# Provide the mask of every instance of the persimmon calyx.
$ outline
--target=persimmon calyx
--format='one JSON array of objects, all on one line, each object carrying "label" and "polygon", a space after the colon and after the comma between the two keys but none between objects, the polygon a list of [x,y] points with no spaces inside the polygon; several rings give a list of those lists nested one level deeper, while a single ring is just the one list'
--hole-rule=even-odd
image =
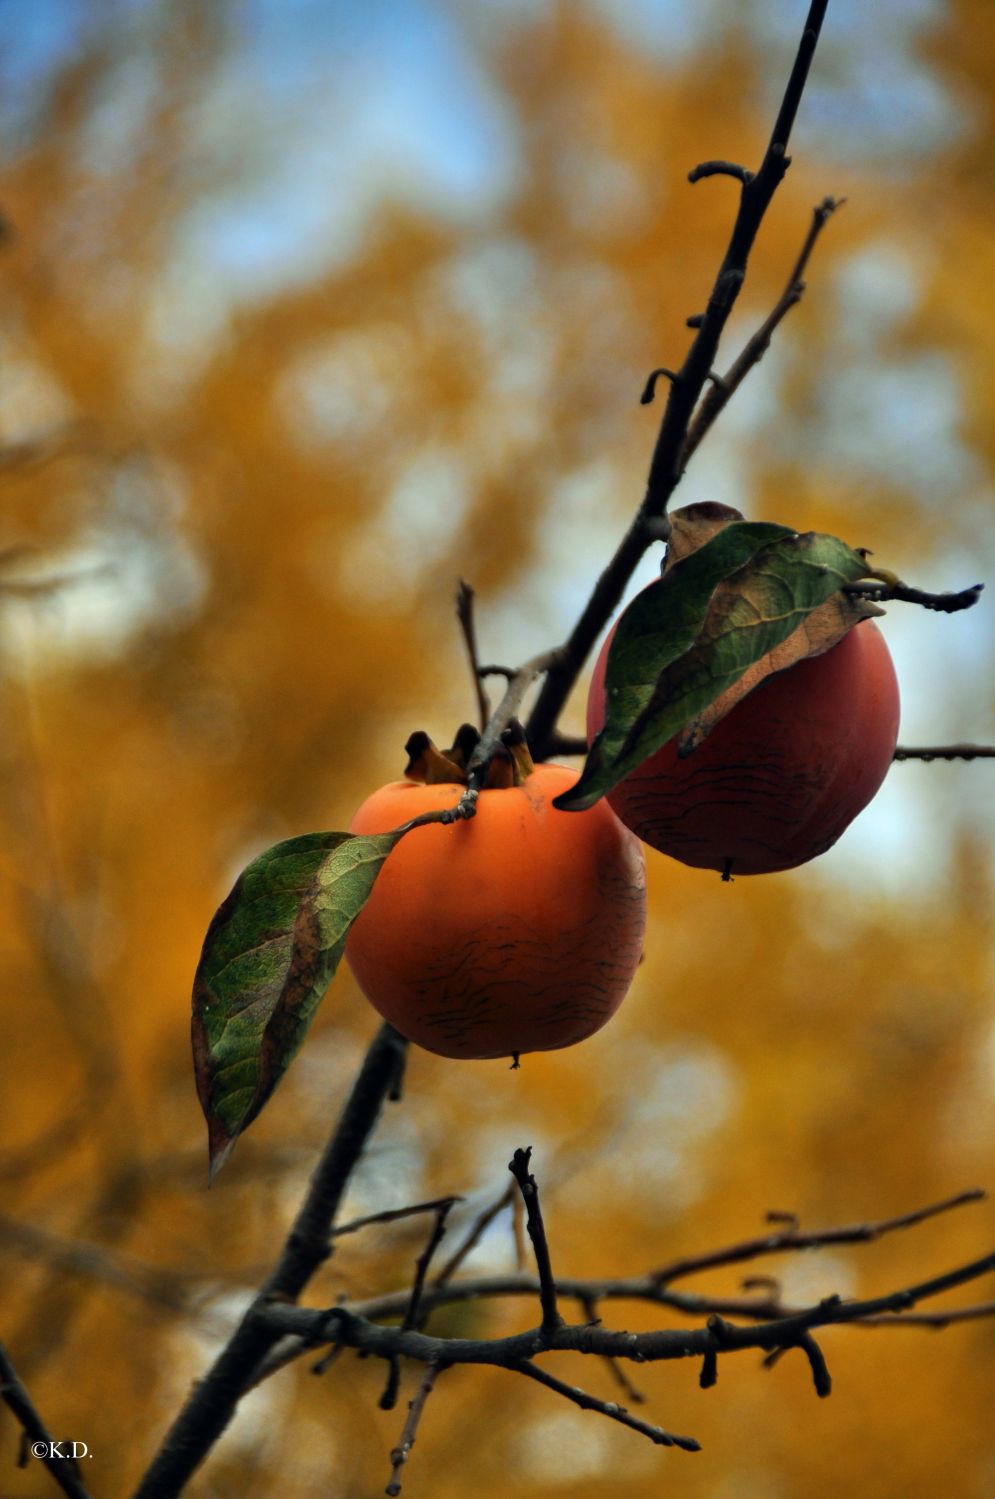
[{"label": "persimmon calyx", "polygon": [[[422,784],[469,784],[468,767],[481,737],[473,725],[463,724],[457,732],[452,745],[441,751],[427,733],[418,730],[409,736],[405,746],[408,762],[403,772],[405,779]],[[501,734],[501,741],[492,753],[483,789],[505,789],[520,785],[533,773],[535,766],[529,751],[524,730],[516,719]]]}]

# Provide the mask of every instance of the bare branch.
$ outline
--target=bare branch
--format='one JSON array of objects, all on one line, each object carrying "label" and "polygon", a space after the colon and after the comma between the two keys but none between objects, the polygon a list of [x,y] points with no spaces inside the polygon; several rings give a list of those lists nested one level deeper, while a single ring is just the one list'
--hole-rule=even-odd
[{"label": "bare branch", "polygon": [[984,758],[995,758],[995,746],[986,746],[967,743],[943,746],[913,747],[897,746],[893,755],[893,761],[919,760],[928,763],[934,760],[963,760],[967,761]]},{"label": "bare branch", "polygon": [[385,1490],[387,1496],[398,1496],[401,1492],[401,1469],[407,1461],[415,1441],[418,1427],[428,1398],[442,1369],[441,1365],[429,1363],[415,1397],[409,1404],[408,1413],[398,1444],[391,1452],[392,1477]]},{"label": "bare branch", "polygon": [[[609,1357],[605,1362],[612,1376],[616,1382],[623,1390],[628,1398],[639,1404],[645,1403],[645,1397],[633,1384],[617,1360]],[[601,1321],[597,1311],[597,1304],[594,1296],[585,1296],[580,1298],[583,1309],[590,1325],[599,1325]]]},{"label": "bare branch", "polygon": [[548,672],[526,727],[535,759],[544,760],[562,708],[596,639],[621,600],[624,589],[642,555],[653,540],[666,539],[666,511],[683,473],[683,452],[689,425],[703,389],[714,370],[719,341],[744,280],[748,258],[767,209],[789,165],[787,146],[829,0],[812,0],[795,60],[766,153],[757,172],[742,183],[738,213],[704,313],[694,317],[695,337],[681,367],[671,378],[668,398],[652,458],[643,502],[593,591],[556,664]]},{"label": "bare branch", "polygon": [[813,211],[813,218],[805,241],[779,300],[770,314],[748,341],[738,357],[723,376],[712,379],[711,388],[704,396],[689,427],[681,455],[681,467],[686,467],[692,455],[742,382],[767,351],[776,329],[804,294],[803,276],[817,240],[829,218],[845,200],[827,197]]},{"label": "bare branch", "polygon": [[519,1187],[526,1210],[528,1232],[532,1242],[539,1276],[543,1332],[549,1332],[564,1324],[557,1308],[557,1294],[535,1178],[530,1172],[531,1147],[516,1150],[509,1167]]},{"label": "bare branch", "polygon": [[[677,1278],[726,1264],[738,1263],[770,1253],[807,1250],[840,1243],[866,1243],[985,1198],[986,1193],[974,1188],[896,1218],[801,1234],[795,1215],[769,1214],[773,1221],[786,1221],[791,1227],[776,1234],[747,1240],[719,1251],[674,1262],[661,1270],[640,1276],[588,1280],[560,1276],[555,1284],[558,1295],[579,1301],[593,1322],[590,1309],[605,1300],[637,1300],[694,1316],[738,1317],[754,1323],[803,1316],[806,1309],[783,1305],[778,1283],[769,1277],[750,1277],[743,1286],[756,1285],[773,1294],[762,1297],[707,1296],[674,1290],[660,1277]],[[441,1305],[503,1297],[538,1297],[541,1287],[537,1275],[522,1273],[479,1277],[450,1283],[448,1265],[422,1298],[422,1310],[426,1313]],[[880,1327],[912,1326],[941,1327],[948,1323],[995,1316],[995,1301],[931,1314],[892,1313],[865,1318],[858,1325]],[[394,1292],[343,1307],[352,1314],[372,1322],[403,1317],[408,1299],[407,1292]],[[281,1348],[259,1377],[264,1377],[302,1354],[305,1346],[299,1343]],[[488,1211],[490,1221],[506,1200],[501,1198]]]},{"label": "bare branch", "polygon": [[424,1362],[489,1365],[513,1368],[543,1352],[570,1352],[647,1362],[668,1361],[754,1349],[768,1351],[802,1345],[804,1335],[822,1327],[854,1324],[889,1313],[906,1312],[916,1304],[995,1272],[995,1252],[935,1277],[874,1298],[846,1301],[834,1295],[807,1309],[741,1327],[713,1314],[704,1328],[658,1330],[636,1334],[586,1324],[539,1328],[496,1339],[441,1338],[393,1326],[381,1326],[343,1306],[321,1311],[273,1301],[260,1314],[276,1335],[295,1336],[313,1344],[328,1339],[382,1358],[405,1357]]},{"label": "bare branch", "polygon": [[513,1367],[516,1372],[523,1374],[571,1401],[582,1409],[596,1412],[615,1420],[647,1437],[655,1444],[668,1447],[676,1447],[688,1452],[701,1451],[700,1444],[693,1438],[673,1434],[638,1418],[616,1403],[602,1400],[562,1381],[527,1360]]},{"label": "bare branch", "polygon": [[984,587],[982,582],[956,592],[932,593],[915,588],[900,581],[888,582],[869,579],[844,585],[842,592],[855,596],[866,598],[873,602],[899,601],[913,603],[931,611],[947,613],[957,612],[975,606]]},{"label": "bare branch", "polygon": [[904,1313],[872,1315],[861,1320],[855,1326],[871,1328],[902,1327],[941,1330],[955,1324],[977,1320],[985,1320],[995,1317],[995,1301],[988,1301],[964,1307],[950,1309],[944,1312],[922,1313]]},{"label": "bare branch", "polygon": [[773,1368],[792,1347],[796,1347],[805,1353],[808,1359],[816,1392],[820,1398],[827,1398],[832,1391],[832,1380],[823,1354],[812,1334],[804,1333],[794,1343],[772,1349],[763,1359],[764,1368]]},{"label": "bare branch", "polygon": [[59,1454],[59,1447],[68,1445],[54,1440],[33,1403],[4,1346],[0,1343],[0,1399],[10,1410],[20,1425],[32,1453],[43,1465],[69,1499],[89,1499],[89,1493],[79,1477],[74,1459]]},{"label": "bare branch", "polygon": [[699,164],[688,173],[688,183],[695,184],[701,180],[719,175],[725,175],[736,179],[744,186],[752,180],[754,174],[742,165],[724,160],[710,160]]},{"label": "bare branch", "polygon": [[[864,1303],[855,1316],[852,1303],[833,1319],[826,1312],[845,1305],[833,1297],[816,1308],[794,1308],[781,1304],[779,1284],[768,1277],[752,1277],[745,1284],[756,1283],[774,1294],[764,1297],[716,1297],[682,1292],[660,1284],[655,1276],[592,1280],[561,1277],[556,1284],[556,1294],[578,1300],[590,1317],[586,1327],[567,1329],[569,1337],[593,1333],[584,1346],[540,1329],[509,1342],[478,1342],[465,1361],[510,1364],[517,1348],[524,1359],[564,1345],[606,1359],[619,1381],[626,1380],[615,1360],[701,1356],[701,1388],[708,1388],[717,1381],[717,1354],[737,1348],[740,1329],[725,1320],[734,1316],[763,1330],[789,1328],[791,1337],[756,1344],[777,1355],[802,1344],[799,1336],[818,1321],[854,1319],[854,1325],[867,1328],[917,1327],[934,1329],[951,1323],[995,1317],[995,1301],[932,1313],[910,1313],[909,1292],[899,1292],[875,1303]],[[306,1313],[306,1325],[290,1330],[257,1372],[257,1383],[323,1341],[331,1340],[332,1352],[315,1367],[317,1373],[347,1345],[374,1352],[395,1366],[400,1355],[450,1362],[460,1361],[442,1339],[412,1347],[373,1346],[355,1331],[369,1328],[384,1319],[401,1319],[409,1302],[409,1293],[397,1292],[350,1305],[344,1302],[327,1313]],[[590,1313],[598,1301],[638,1300],[708,1320],[704,1345],[697,1333],[671,1333],[672,1341],[664,1351],[628,1334],[607,1333]],[[967,1192],[899,1217],[802,1236],[793,1215],[770,1215],[789,1222],[797,1241],[788,1247],[807,1249],[834,1242],[867,1242],[977,1199],[984,1194]],[[520,1273],[463,1280],[426,1290],[420,1303],[424,1315],[438,1306],[476,1299],[541,1295],[542,1285],[537,1275]],[[730,1262],[742,1259],[741,1249],[747,1245],[759,1256],[783,1241],[783,1234],[744,1242]],[[993,1258],[951,1273],[958,1284],[982,1272]],[[712,1268],[709,1256],[697,1260],[698,1268]],[[640,1398],[625,1381],[631,1399]]]},{"label": "bare branch", "polygon": [[486,726],[490,716],[490,704],[483,686],[483,675],[479,663],[474,614],[474,605],[475,593],[471,585],[461,579],[456,597],[457,615],[470,666],[478,708],[479,724],[482,731]]},{"label": "bare branch", "polygon": [[435,1276],[432,1283],[433,1290],[438,1291],[446,1285],[477,1244],[492,1222],[506,1207],[510,1206],[515,1196],[516,1186],[513,1180],[496,1199],[476,1217],[464,1238],[454,1253]]},{"label": "bare branch", "polygon": [[425,1248],[416,1263],[416,1273],[407,1310],[402,1325],[404,1329],[419,1326],[419,1311],[426,1278],[434,1254],[446,1231],[446,1219],[455,1201],[460,1199],[453,1198],[439,1205],[436,1214],[436,1220]]},{"label": "bare branch", "polygon": [[730,1246],[673,1261],[652,1273],[650,1279],[660,1286],[671,1285],[675,1280],[709,1269],[753,1259],[764,1254],[790,1252],[838,1244],[871,1242],[889,1233],[915,1226],[928,1219],[968,1204],[984,1200],[987,1194],[981,1189],[970,1189],[954,1196],[894,1218],[809,1232],[801,1232],[795,1219],[791,1217],[791,1226],[775,1233],[748,1239]]},{"label": "bare branch", "polygon": [[274,1304],[293,1302],[332,1251],[331,1232],[347,1183],[395,1083],[407,1043],[389,1024],[383,1024],[373,1040],[338,1121],[313,1176],[307,1194],[274,1269],[208,1373],[197,1382],[138,1487],[134,1499],[168,1499],[177,1494],[227,1426],[243,1393],[253,1384],[257,1370],[280,1335],[265,1315]]},{"label": "bare branch", "polygon": [[448,1210],[451,1206],[464,1199],[457,1196],[450,1196],[396,1209],[387,1210],[352,1220],[333,1229],[331,1236],[335,1238],[356,1232],[370,1225],[393,1222],[425,1212],[437,1212],[444,1207]]},{"label": "bare branch", "polygon": [[541,675],[557,665],[562,657],[562,648],[558,647],[538,654],[518,668],[509,678],[505,693],[491,716],[467,765],[468,784],[456,806],[445,812],[440,820],[450,822],[472,817],[475,813],[477,800],[486,778],[491,759],[498,747],[502,734],[516,716],[522,701],[529,688]]},{"label": "bare branch", "polygon": [[652,404],[655,397],[657,382],[661,377],[673,381],[679,378],[676,372],[666,367],[658,367],[651,372],[647,379],[642,393],[640,397],[640,404],[647,405]]},{"label": "bare branch", "polygon": [[[812,0],[780,111],[759,170],[743,181],[739,209],[726,252],[696,336],[680,370],[679,379],[673,382],[653,457],[643,507],[643,514],[663,514],[682,474],[681,456],[688,425],[709,372],[713,369],[719,340],[744,280],[748,257],[769,204],[789,165],[786,150],[829,0]],[[718,163],[720,169],[732,164]]]}]

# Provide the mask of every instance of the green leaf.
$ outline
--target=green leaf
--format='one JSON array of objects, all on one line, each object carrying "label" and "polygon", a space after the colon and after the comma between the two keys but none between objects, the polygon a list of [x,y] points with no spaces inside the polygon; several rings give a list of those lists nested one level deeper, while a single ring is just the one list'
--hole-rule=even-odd
[{"label": "green leaf", "polygon": [[621,619],[606,665],[606,725],[593,743],[579,781],[554,803],[563,810],[582,810],[591,805],[662,746],[804,622],[809,614],[847,583],[867,574],[865,558],[834,537],[815,533],[797,534],[783,527],[742,522],[727,525],[635,599]]},{"label": "green leaf", "polygon": [[262,1109],[302,1043],[318,1005],[336,971],[351,924],[364,905],[385,859],[407,826],[387,833],[361,836],[338,832],[308,834],[279,843],[262,854],[244,870],[208,928],[194,983],[192,1033],[195,1074],[201,1103],[208,1123],[212,1180],[230,1153],[238,1136]]}]

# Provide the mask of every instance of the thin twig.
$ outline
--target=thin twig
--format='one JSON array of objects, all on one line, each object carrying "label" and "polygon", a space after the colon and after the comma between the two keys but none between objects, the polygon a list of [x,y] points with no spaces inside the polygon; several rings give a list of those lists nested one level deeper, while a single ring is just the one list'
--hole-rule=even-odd
[{"label": "thin twig", "polygon": [[470,666],[478,708],[479,725],[482,732],[485,728],[490,716],[490,704],[483,686],[483,678],[479,663],[474,614],[475,591],[469,583],[461,579],[456,598],[457,616]]},{"label": "thin twig", "polygon": [[557,1308],[557,1294],[535,1178],[530,1171],[531,1147],[516,1149],[509,1167],[518,1185],[525,1207],[528,1232],[533,1245],[539,1278],[539,1294],[542,1311],[542,1328],[545,1333],[562,1326],[563,1322]]},{"label": "thin twig", "polygon": [[452,1198],[440,1204],[436,1212],[435,1223],[424,1250],[416,1262],[416,1273],[412,1288],[409,1302],[402,1325],[405,1329],[419,1326],[419,1310],[427,1274],[436,1250],[446,1232],[446,1220],[452,1207],[459,1198]]},{"label": "thin twig", "polygon": [[[793,1347],[803,1351],[808,1359],[816,1392],[820,1398],[827,1398],[832,1389],[832,1381],[825,1358],[819,1346],[810,1333],[804,1333],[790,1343],[775,1348],[768,1352],[763,1360],[763,1366],[768,1369],[773,1368]],[[717,1371],[711,1381],[712,1385],[716,1382]]]},{"label": "thin twig", "polygon": [[523,1272],[528,1258],[526,1249],[524,1221],[524,1207],[521,1195],[517,1193],[513,1200],[512,1223],[512,1233],[515,1250],[515,1260],[516,1268],[519,1272]]},{"label": "thin twig", "polygon": [[[630,1399],[639,1404],[645,1403],[645,1397],[633,1384],[617,1360],[613,1358],[607,1358],[605,1362],[614,1380]],[[598,1314],[596,1299],[592,1296],[585,1296],[580,1298],[580,1302],[590,1326],[599,1324],[601,1320]]]},{"label": "thin twig", "polygon": [[502,734],[516,716],[522,701],[529,688],[541,675],[557,665],[562,655],[562,648],[558,647],[538,654],[518,668],[509,679],[504,695],[488,721],[467,765],[468,784],[457,804],[442,815],[442,821],[454,821],[471,817],[475,814],[477,800],[486,778],[491,759],[499,745]]},{"label": "thin twig", "polygon": [[[461,1199],[453,1197],[440,1200],[435,1206],[435,1221],[424,1250],[416,1262],[416,1270],[409,1301],[401,1327],[407,1329],[419,1326],[419,1309],[426,1276],[434,1254],[446,1231],[446,1219],[454,1204]],[[390,1362],[389,1375],[379,1403],[381,1410],[392,1410],[396,1403],[400,1380],[399,1362],[395,1359]]]},{"label": "thin twig", "polygon": [[660,1286],[670,1285],[676,1280],[701,1271],[756,1258],[765,1254],[790,1252],[847,1243],[864,1243],[876,1240],[889,1233],[915,1226],[928,1219],[986,1198],[983,1189],[971,1189],[938,1202],[893,1218],[802,1233],[792,1219],[792,1226],[774,1233],[749,1239],[698,1255],[675,1260],[653,1272],[650,1279]]},{"label": "thin twig", "polygon": [[896,746],[893,756],[893,761],[903,761],[916,760],[928,763],[934,760],[963,760],[968,761],[981,758],[995,758],[995,747],[968,743],[951,745],[919,747]]},{"label": "thin twig", "polygon": [[772,134],[759,169],[741,184],[739,210],[704,313],[690,320],[697,331],[682,365],[673,374],[641,505],[611,560],[600,576],[563,649],[560,661],[548,670],[526,726],[533,755],[538,760],[546,759],[559,715],[594,644],[617,607],[638,562],[653,541],[668,539],[667,507],[683,473],[683,451],[688,428],[706,382],[713,376],[719,342],[744,280],[748,258],[769,204],[789,165],[787,147],[829,0],[811,0],[799,45]]},{"label": "thin twig", "polygon": [[401,1469],[407,1461],[415,1441],[418,1428],[425,1406],[443,1366],[435,1363],[429,1363],[415,1397],[409,1402],[408,1413],[398,1444],[391,1452],[392,1476],[385,1490],[387,1496],[398,1496],[401,1492]]},{"label": "thin twig", "polygon": [[768,349],[776,329],[804,294],[804,273],[818,238],[829,218],[844,201],[827,197],[814,209],[810,228],[781,296],[770,314],[751,337],[729,369],[718,380],[714,380],[702,399],[691,423],[682,449],[681,466],[686,467],[692,455],[742,382]]},{"label": "thin twig", "polygon": [[681,475],[681,455],[688,424],[710,371],[714,368],[719,340],[743,283],[748,257],[769,204],[788,168],[787,147],[829,0],[812,0],[782,103],[762,163],[755,174],[744,174],[737,215],[726,252],[694,340],[670,392],[651,465],[643,511],[647,514],[664,514]]},{"label": "thin twig", "polygon": [[912,603],[931,611],[947,613],[957,612],[975,606],[985,585],[979,583],[955,592],[934,593],[918,589],[899,581],[890,583],[869,579],[844,585],[842,592],[877,602],[897,601]]},{"label": "thin twig", "polygon": [[688,173],[688,182],[693,185],[701,180],[718,175],[729,176],[738,180],[742,185],[746,185],[752,178],[753,174],[746,168],[739,164],[724,160],[709,160],[699,164]]},{"label": "thin twig", "polygon": [[[582,1300],[588,1296],[608,1300],[640,1301],[695,1316],[721,1315],[756,1322],[799,1316],[806,1308],[784,1304],[777,1298],[721,1296],[680,1292],[657,1286],[649,1276],[588,1281],[565,1276],[557,1279],[558,1296]],[[423,1301],[423,1311],[434,1310],[437,1306],[509,1297],[537,1298],[540,1284],[535,1274],[519,1273],[456,1281],[437,1294],[430,1288]],[[995,1302],[988,1301],[939,1313],[919,1314],[904,1313],[871,1318],[859,1325],[881,1327],[943,1327],[950,1323],[995,1317]],[[406,1304],[407,1292],[390,1293],[346,1306],[349,1311],[372,1321],[400,1318]],[[300,1355],[303,1349],[287,1349],[280,1366]]]},{"label": "thin twig", "polygon": [[985,1320],[995,1317],[995,1301],[988,1301],[964,1307],[950,1309],[944,1312],[924,1313],[914,1313],[906,1312],[891,1314],[872,1315],[862,1319],[855,1326],[868,1328],[903,1327],[942,1330],[954,1324],[977,1320]]},{"label": "thin twig", "polygon": [[573,1352],[653,1363],[754,1349],[767,1351],[799,1345],[803,1335],[823,1327],[854,1324],[886,1314],[905,1313],[915,1305],[995,1272],[995,1252],[919,1283],[869,1299],[845,1301],[833,1295],[811,1307],[742,1327],[713,1314],[704,1328],[656,1330],[639,1334],[587,1325],[560,1325],[550,1329],[541,1328],[493,1339],[442,1338],[373,1322],[342,1305],[323,1311],[272,1301],[260,1315],[279,1336],[297,1337],[310,1342],[335,1341],[384,1359],[396,1357],[428,1362],[514,1367],[541,1352]]},{"label": "thin twig", "polygon": [[604,1401],[558,1379],[529,1361],[512,1366],[514,1371],[525,1375],[538,1383],[571,1401],[582,1409],[598,1412],[649,1438],[655,1444],[667,1447],[675,1447],[688,1452],[701,1451],[700,1445],[694,1438],[673,1434],[633,1416],[627,1409],[614,1402]]},{"label": "thin twig", "polygon": [[500,1213],[511,1204],[515,1196],[516,1186],[513,1180],[492,1203],[478,1214],[454,1253],[432,1279],[432,1290],[439,1290],[449,1283],[456,1271],[476,1246],[489,1226]]},{"label": "thin twig", "polygon": [[665,378],[672,381],[678,378],[676,372],[666,367],[658,367],[652,371],[647,378],[640,399],[640,404],[647,405],[652,404],[655,397],[656,388],[659,378]]},{"label": "thin twig", "polygon": [[[660,1283],[654,1274],[637,1277],[587,1280],[561,1276],[556,1283],[557,1293],[588,1306],[604,1300],[637,1300],[697,1317],[736,1317],[754,1324],[797,1324],[811,1316],[811,1310],[782,1305],[777,1285],[765,1280],[778,1294],[767,1298],[709,1296],[675,1290]],[[289,1335],[257,1373],[260,1381],[320,1343],[340,1328],[337,1313],[350,1319],[350,1325],[366,1325],[402,1318],[408,1301],[408,1293],[390,1293],[350,1305],[344,1302],[330,1314],[315,1314],[303,1335]],[[984,1194],[970,1191],[893,1219],[802,1236],[793,1244],[784,1243],[784,1235],[746,1241],[723,1254],[727,1263],[742,1260],[746,1249],[754,1257],[770,1252],[783,1242],[783,1248],[809,1249],[836,1242],[867,1242],[893,1231],[920,1223],[938,1214],[980,1199]],[[427,1289],[422,1300],[423,1313],[443,1305],[511,1296],[538,1297],[541,1288],[538,1275],[520,1273],[476,1278]],[[867,1312],[855,1325],[868,1328],[910,1327],[937,1328],[955,1322],[995,1317],[995,1301],[932,1313],[911,1313],[905,1305]],[[698,1350],[703,1357],[702,1380],[714,1384],[714,1345]],[[625,1357],[644,1357],[629,1345],[619,1351]],[[694,1262],[698,1269],[714,1268],[704,1255]],[[525,1351],[529,1358],[544,1345],[532,1342]],[[586,1348],[607,1357],[618,1356],[595,1348]],[[479,1361],[491,1362],[483,1352]]]},{"label": "thin twig", "polygon": [[395,1209],[387,1210],[352,1220],[333,1229],[331,1236],[335,1238],[356,1232],[370,1225],[393,1222],[408,1217],[427,1212],[437,1212],[444,1207],[448,1210],[455,1203],[464,1200],[456,1195]]},{"label": "thin twig", "polygon": [[73,1445],[67,1441],[59,1442],[54,1440],[33,1403],[4,1346],[0,1343],[0,1399],[11,1411],[23,1430],[28,1451],[40,1461],[69,1499],[90,1499],[89,1493],[78,1474],[74,1458],[60,1454],[60,1447]]}]

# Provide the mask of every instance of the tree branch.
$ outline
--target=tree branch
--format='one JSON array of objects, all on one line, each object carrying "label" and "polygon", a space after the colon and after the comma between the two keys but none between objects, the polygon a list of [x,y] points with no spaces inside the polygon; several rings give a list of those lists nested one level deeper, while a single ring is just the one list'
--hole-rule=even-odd
[{"label": "tree branch", "polygon": [[401,1492],[401,1469],[407,1461],[415,1441],[418,1427],[428,1398],[442,1369],[439,1364],[429,1363],[415,1397],[409,1404],[408,1414],[398,1444],[391,1452],[392,1476],[385,1490],[385,1494],[395,1499]]},{"label": "tree branch", "polygon": [[503,1209],[510,1206],[515,1196],[516,1184],[512,1181],[492,1203],[478,1214],[454,1253],[432,1280],[433,1289],[438,1290],[446,1285],[479,1241],[489,1226]]},{"label": "tree branch", "polygon": [[[751,1322],[771,1321],[804,1315],[806,1309],[784,1306],[776,1282],[766,1277],[754,1277],[743,1285],[761,1286],[778,1294],[761,1297],[708,1296],[674,1290],[667,1281],[780,1252],[800,1252],[840,1244],[873,1242],[887,1234],[916,1226],[931,1218],[986,1198],[981,1189],[972,1189],[893,1218],[802,1233],[792,1217],[789,1229],[745,1240],[719,1250],[675,1261],[662,1269],[639,1276],[591,1280],[559,1276],[554,1287],[558,1295],[580,1302],[591,1325],[595,1322],[591,1309],[603,1300],[635,1300],[694,1316],[738,1317]],[[448,1265],[422,1297],[421,1310],[426,1315],[439,1306],[495,1298],[540,1296],[541,1283],[537,1275],[522,1273],[487,1276],[448,1283]],[[949,1322],[973,1320],[995,1315],[995,1301],[939,1313],[878,1315],[861,1321],[860,1326],[889,1327],[906,1326],[943,1327]],[[342,1307],[343,1311],[369,1322],[402,1318],[408,1303],[408,1292],[394,1292]],[[259,1377],[265,1377],[298,1357],[314,1343],[294,1341],[277,1348]],[[488,1222],[505,1202],[501,1198],[488,1211]],[[639,1398],[630,1388],[630,1398]]]},{"label": "tree branch", "polygon": [[89,1499],[89,1493],[79,1477],[74,1459],[58,1454],[60,1444],[54,1440],[33,1403],[4,1346],[0,1343],[0,1399],[11,1411],[24,1433],[26,1463],[28,1449],[40,1461],[69,1499]]},{"label": "tree branch", "polygon": [[280,1335],[266,1315],[273,1305],[293,1302],[332,1251],[331,1229],[349,1180],[396,1079],[408,1043],[388,1024],[383,1024],[371,1044],[340,1117],[311,1180],[307,1195],[287,1238],[276,1266],[207,1374],[195,1386],[135,1492],[135,1499],[173,1499],[228,1425],[244,1392],[253,1384],[255,1372]]},{"label": "tree branch", "polygon": [[753,1259],[765,1254],[791,1252],[841,1244],[871,1242],[893,1232],[915,1226],[931,1218],[986,1198],[984,1189],[975,1188],[894,1218],[803,1233],[792,1217],[790,1227],[774,1233],[749,1239],[709,1252],[676,1260],[652,1272],[650,1279],[660,1286],[670,1285],[676,1280],[705,1270]]},{"label": "tree branch", "polygon": [[749,254],[772,198],[789,165],[786,150],[829,0],[811,0],[802,37],[768,147],[758,171],[752,175],[730,163],[707,163],[695,169],[698,177],[729,170],[742,181],[740,203],[728,245],[704,313],[691,320],[697,333],[679,370],[671,373],[668,398],[652,458],[643,502],[607,567],[603,571],[556,664],[549,669],[526,726],[533,755],[538,761],[546,758],[561,710],[593,645],[616,608],[635,567],[652,541],[668,538],[667,506],[683,474],[683,452],[690,421],[703,389],[712,374],[719,341],[744,280]]},{"label": "tree branch", "polygon": [[471,817],[475,814],[477,800],[486,778],[491,759],[500,742],[501,735],[515,717],[527,690],[541,675],[557,665],[562,657],[562,648],[557,647],[537,655],[510,674],[504,695],[491,716],[467,764],[468,784],[456,806],[443,815],[442,821],[454,821]]},{"label": "tree branch", "polygon": [[813,250],[821,232],[830,217],[845,200],[827,197],[813,211],[812,222],[801,250],[780,298],[770,314],[748,341],[737,358],[724,375],[714,380],[701,400],[685,439],[681,456],[681,467],[686,468],[690,458],[750,371],[761,359],[769,347],[774,333],[791,309],[801,300],[805,289],[803,277]]},{"label": "tree branch", "polygon": [[514,1366],[515,1372],[523,1374],[574,1403],[584,1410],[596,1411],[644,1435],[657,1445],[676,1447],[689,1452],[701,1451],[700,1444],[693,1438],[673,1434],[633,1416],[626,1408],[614,1402],[605,1401],[591,1395],[575,1386],[569,1385],[528,1361]]},{"label": "tree branch", "polygon": [[947,613],[959,612],[976,605],[985,585],[979,583],[955,592],[933,593],[915,588],[899,580],[889,582],[870,579],[844,585],[842,591],[847,594],[867,599],[873,602],[899,601],[913,603],[932,611]]},{"label": "tree branch", "polygon": [[384,1359],[403,1357],[425,1363],[474,1364],[514,1368],[543,1352],[571,1352],[645,1362],[660,1362],[754,1349],[766,1351],[803,1345],[804,1336],[820,1328],[857,1323],[882,1314],[904,1312],[919,1303],[995,1271],[995,1252],[919,1283],[871,1299],[844,1301],[833,1295],[806,1309],[746,1326],[735,1325],[714,1314],[704,1328],[658,1330],[640,1333],[610,1330],[600,1326],[563,1324],[549,1331],[541,1327],[496,1339],[441,1338],[393,1326],[381,1326],[341,1306],[317,1311],[272,1301],[261,1315],[278,1335],[294,1336],[313,1344],[330,1340]]},{"label": "tree branch", "polygon": [[331,1232],[331,1237],[336,1238],[351,1234],[371,1225],[393,1222],[426,1212],[437,1212],[444,1207],[448,1210],[454,1204],[463,1199],[453,1196],[446,1197],[395,1209],[386,1210],[356,1219],[335,1227]]},{"label": "tree branch", "polygon": [[988,746],[966,743],[952,745],[920,747],[911,747],[897,746],[893,755],[893,761],[919,760],[927,763],[937,759],[949,761],[961,759],[966,761],[983,758],[995,758],[995,746]]},{"label": "tree branch", "polygon": [[527,1228],[532,1243],[538,1269],[543,1332],[549,1332],[563,1325],[563,1320],[558,1311],[556,1285],[553,1277],[549,1252],[535,1178],[530,1172],[531,1147],[516,1150],[509,1167],[519,1187],[526,1210]]},{"label": "tree branch", "polygon": [[475,627],[474,608],[475,592],[471,585],[461,578],[456,598],[457,615],[472,675],[477,702],[480,730],[484,731],[490,716],[490,704],[483,686],[483,674],[480,668]]}]

